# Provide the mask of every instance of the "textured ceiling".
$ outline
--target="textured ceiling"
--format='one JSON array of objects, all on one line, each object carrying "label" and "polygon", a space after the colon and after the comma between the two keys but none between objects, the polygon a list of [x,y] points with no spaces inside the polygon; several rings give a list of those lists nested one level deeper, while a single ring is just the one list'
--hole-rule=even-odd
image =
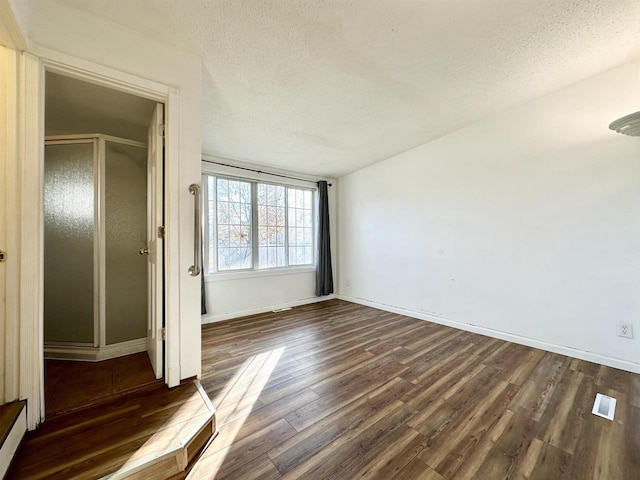
[{"label": "textured ceiling", "polygon": [[623,63],[640,57],[640,0],[350,0],[301,0],[297,1],[219,0],[54,0],[140,31],[155,39],[201,56],[204,64],[203,152],[211,154],[316,174],[340,176],[446,134],[498,111],[527,101]]}]

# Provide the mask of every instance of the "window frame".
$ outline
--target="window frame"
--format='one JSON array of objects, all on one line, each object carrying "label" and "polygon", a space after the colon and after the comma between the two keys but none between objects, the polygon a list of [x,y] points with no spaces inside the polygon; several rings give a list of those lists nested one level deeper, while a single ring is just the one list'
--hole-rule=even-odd
[{"label": "window frame", "polygon": [[[304,186],[297,183],[290,183],[239,176],[211,171],[202,171],[203,211],[202,219],[204,235],[203,242],[203,274],[210,280],[221,279],[226,276],[259,276],[278,275],[310,271],[315,271],[317,262],[318,196],[317,186]],[[250,224],[251,244],[251,267],[225,270],[218,270],[218,247],[217,242],[212,245],[210,241],[210,233],[213,228],[213,239],[217,239],[218,234],[217,211],[217,179],[245,182],[251,184],[251,220]],[[259,247],[259,221],[258,198],[258,184],[270,185],[284,187],[285,231],[285,255],[286,265],[260,268]],[[311,208],[312,236],[311,240],[312,262],[308,264],[289,265],[289,214],[288,197],[289,189],[303,190],[311,192]],[[209,180],[213,178],[213,199],[209,194]]]}]

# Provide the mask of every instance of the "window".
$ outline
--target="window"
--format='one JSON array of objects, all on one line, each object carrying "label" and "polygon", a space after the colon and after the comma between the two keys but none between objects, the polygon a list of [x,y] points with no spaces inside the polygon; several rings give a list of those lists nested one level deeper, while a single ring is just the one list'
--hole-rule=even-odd
[{"label": "window", "polygon": [[285,249],[286,251],[286,225],[285,196],[286,192],[284,186],[264,184],[258,184],[258,234],[259,256],[259,268],[269,268],[286,266]]},{"label": "window", "polygon": [[311,191],[289,188],[288,189],[287,209],[289,222],[288,223],[289,258],[289,265],[301,265],[313,263],[314,252],[313,251],[313,208]]},{"label": "window", "polygon": [[225,178],[207,174],[203,176],[205,200],[205,269],[207,273],[241,270],[267,269],[309,265],[314,264],[315,193],[312,189],[240,179]]},{"label": "window", "polygon": [[217,242],[217,260],[218,270],[227,270],[251,268],[252,262],[251,231],[251,183],[219,178],[216,183],[216,194]]}]

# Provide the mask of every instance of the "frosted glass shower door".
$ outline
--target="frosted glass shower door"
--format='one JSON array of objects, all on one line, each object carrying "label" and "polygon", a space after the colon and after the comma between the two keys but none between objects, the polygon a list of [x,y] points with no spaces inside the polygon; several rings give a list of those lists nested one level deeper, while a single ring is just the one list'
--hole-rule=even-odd
[{"label": "frosted glass shower door", "polygon": [[104,148],[104,203],[105,273],[106,345],[143,338],[147,336],[147,316],[148,300],[147,277],[147,254],[143,253],[147,245],[147,153],[146,148],[106,140]]},{"label": "frosted glass shower door", "polygon": [[107,356],[99,350],[112,345],[135,341],[121,348],[135,350],[146,344],[149,294],[148,285],[148,241],[147,149],[144,143],[100,135],[85,137],[70,135],[47,138],[45,146],[44,230],[45,284],[44,341],[52,348],[96,347],[95,354],[82,351],[82,355]]},{"label": "frosted glass shower door", "polygon": [[45,323],[44,336],[46,342],[71,342],[95,345],[94,321],[98,312],[94,307],[94,195],[94,141],[83,143],[52,144],[45,146],[44,193],[44,312]]}]

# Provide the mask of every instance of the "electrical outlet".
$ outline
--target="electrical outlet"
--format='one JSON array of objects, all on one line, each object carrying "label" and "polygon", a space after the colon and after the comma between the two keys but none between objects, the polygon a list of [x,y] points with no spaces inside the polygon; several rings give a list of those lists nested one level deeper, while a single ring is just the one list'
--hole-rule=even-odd
[{"label": "electrical outlet", "polygon": [[633,338],[633,329],[631,324],[621,323],[619,323],[618,326],[617,331],[617,335],[620,337],[629,338]]}]

